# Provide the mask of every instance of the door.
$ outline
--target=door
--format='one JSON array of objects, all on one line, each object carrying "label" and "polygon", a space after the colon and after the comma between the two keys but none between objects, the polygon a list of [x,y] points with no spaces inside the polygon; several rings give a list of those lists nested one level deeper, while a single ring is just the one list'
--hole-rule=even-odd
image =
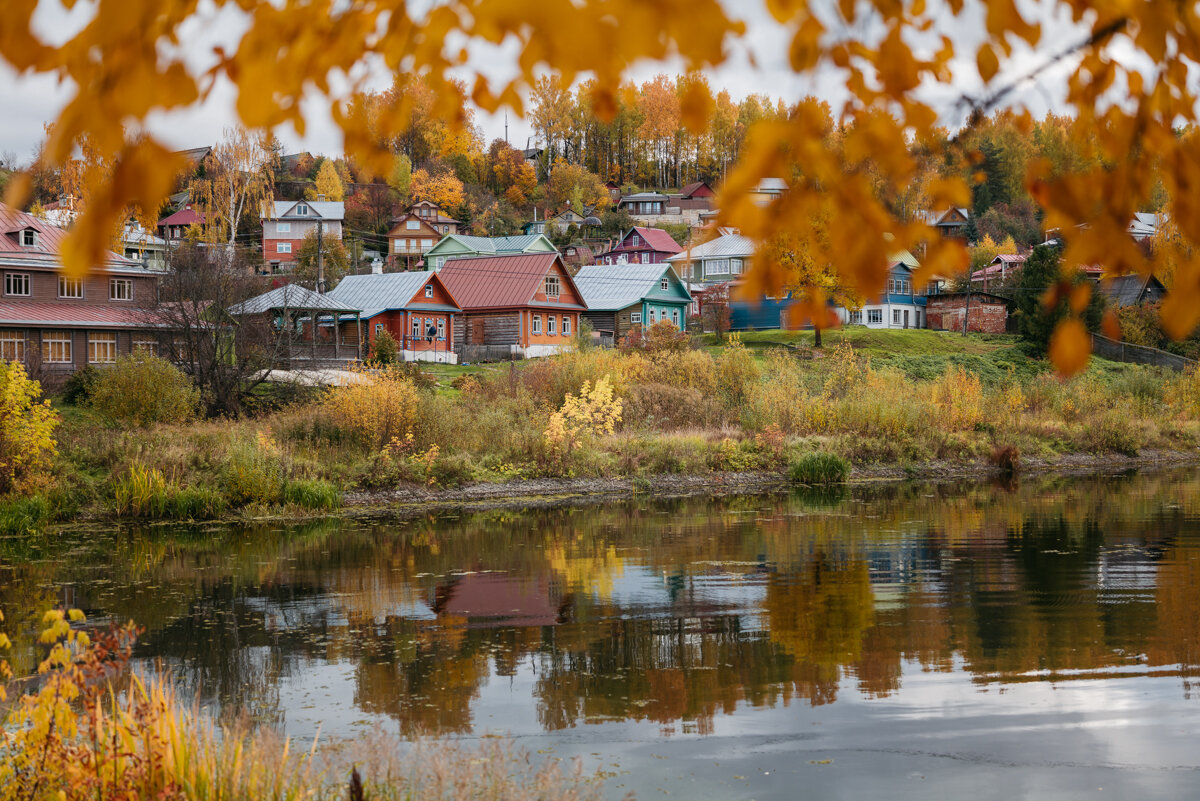
[{"label": "door", "polygon": [[909,329],[909,317],[910,313],[907,309],[903,311],[903,329]]}]

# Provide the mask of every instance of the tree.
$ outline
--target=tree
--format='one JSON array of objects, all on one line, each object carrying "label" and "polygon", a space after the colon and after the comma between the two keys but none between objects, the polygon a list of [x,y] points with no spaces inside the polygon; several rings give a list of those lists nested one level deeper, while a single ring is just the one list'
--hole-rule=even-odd
[{"label": "tree", "polygon": [[204,214],[203,236],[207,243],[232,246],[236,243],[239,230],[246,218],[260,219],[261,210],[273,199],[275,162],[269,141],[265,136],[251,133],[243,128],[232,127],[225,129],[223,138],[205,159],[203,176],[195,178],[190,187],[192,201]]},{"label": "tree", "polygon": [[411,194],[413,201],[429,201],[443,209],[452,210],[462,206],[465,198],[463,183],[452,172],[444,172],[433,174],[422,168],[413,174],[412,181]]},{"label": "tree", "polygon": [[315,201],[321,199],[332,202],[345,201],[345,185],[336,165],[332,160],[326,159],[322,163],[317,175],[314,186],[306,191],[306,198]]},{"label": "tree", "polygon": [[393,167],[388,177],[388,184],[401,204],[408,204],[412,181],[412,166],[409,157],[404,154],[398,154],[395,158]]},{"label": "tree", "polygon": [[[1192,245],[1200,243],[1200,206],[1190,201],[1200,177],[1200,141],[1176,129],[1197,124],[1200,89],[1189,77],[1200,50],[1200,21],[1190,4],[1049,0],[1044,3],[877,2],[771,3],[772,21],[787,31],[789,65],[801,83],[837,71],[847,82],[833,115],[845,130],[844,148],[825,149],[821,121],[808,109],[748,98],[738,108],[737,166],[725,174],[718,221],[764,243],[787,231],[805,208],[824,196],[834,206],[827,233],[840,279],[866,296],[879,294],[887,279],[888,255],[901,248],[924,253],[922,273],[954,274],[967,267],[964,244],[939,239],[929,227],[897,219],[889,204],[918,178],[910,147],[919,142],[956,168],[930,183],[926,195],[931,208],[970,205],[976,176],[980,209],[1012,200],[1027,186],[1048,227],[1065,232],[1068,265],[1103,263],[1111,273],[1152,272],[1154,259],[1129,241],[1125,228],[1134,211],[1149,205],[1169,212]],[[288,123],[302,131],[314,98],[331,104],[350,158],[369,174],[387,174],[398,151],[418,162],[479,150],[472,109],[524,111],[524,98],[544,79],[561,82],[564,94],[582,72],[594,76],[586,97],[596,118],[607,125],[628,114],[615,130],[622,178],[654,176],[662,164],[638,158],[626,138],[641,125],[624,95],[628,74],[647,60],[677,59],[688,71],[728,64],[748,28],[719,0],[584,0],[557,4],[551,14],[536,0],[489,3],[450,1],[418,15],[395,3],[339,3],[327,14],[303,0],[256,4],[236,49],[220,52],[210,70],[193,70],[187,48],[162,45],[186,40],[191,26],[207,22],[207,4],[126,0],[129,19],[154,19],[154,25],[87,25],[48,45],[32,23],[41,3],[31,0],[6,10],[0,55],[17,73],[54,76],[77,91],[60,113],[42,156],[44,165],[61,166],[89,136],[112,174],[88,177],[93,199],[70,233],[63,252],[67,270],[80,274],[102,261],[110,236],[130,208],[159,208],[184,160],[147,132],[150,114],[196,105],[223,77],[232,84],[241,125],[260,133]],[[1051,64],[1066,73],[1064,108],[1076,117],[1070,129],[1087,148],[1086,160],[1029,158],[1033,120],[1019,113],[1003,136],[972,137],[997,109],[1020,102],[1015,88],[1037,81]],[[1200,262],[1185,264],[1162,308],[1167,333],[1180,339],[1200,323]],[[1016,47],[1037,47],[1044,33],[1038,19],[1071,18],[1072,42],[1030,73],[1006,61]],[[379,61],[398,76],[390,92],[341,97],[344,83],[328,79]],[[968,123],[956,136],[939,140],[940,99],[977,77],[983,88],[960,101]],[[457,56],[477,43],[513,42],[513,70],[496,70],[495,58],[477,66]],[[790,189],[767,209],[755,202],[752,189],[769,177],[788,178]],[[562,147],[587,147],[581,116],[572,111]],[[769,261],[746,276],[752,290],[780,283]],[[598,32],[620,46],[598,50],[577,45],[577,31]],[[9,199],[24,206],[32,180],[26,175],[9,183]],[[983,29],[965,23],[986,6]]]},{"label": "tree", "polygon": [[[1085,362],[1090,343],[1079,342],[1077,337],[1087,338],[1087,331],[1099,330],[1104,304],[1103,297],[1081,271],[1072,270],[1063,263],[1060,248],[1049,244],[1036,246],[1019,272],[1015,288],[1015,314],[1020,335],[1036,354],[1045,354],[1054,350],[1056,346],[1070,348],[1070,355]],[[1062,340],[1063,331],[1075,339]]]},{"label": "tree", "polygon": [[596,211],[602,211],[610,205],[611,199],[605,186],[598,176],[582,167],[559,160],[555,164],[546,187],[548,198],[555,208],[563,208],[569,204],[571,209],[583,215],[585,208],[595,207]]},{"label": "tree", "polygon": [[380,184],[372,184],[349,196],[345,203],[345,218],[347,227],[358,231],[385,235],[389,229],[394,213],[393,194],[388,187]]},{"label": "tree", "polygon": [[320,278],[323,284],[318,287],[318,239],[315,231],[311,231],[305,238],[297,255],[297,263],[293,274],[294,280],[307,288],[322,292],[331,291],[350,270],[350,259],[345,246],[341,239],[326,235],[321,240],[320,249],[321,263]]}]

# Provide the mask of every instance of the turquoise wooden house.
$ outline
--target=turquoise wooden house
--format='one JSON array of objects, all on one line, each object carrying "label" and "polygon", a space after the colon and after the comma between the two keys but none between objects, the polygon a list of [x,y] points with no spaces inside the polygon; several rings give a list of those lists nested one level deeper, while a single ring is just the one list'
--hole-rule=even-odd
[{"label": "turquoise wooden house", "polygon": [[532,253],[554,253],[558,251],[547,237],[541,234],[504,237],[482,237],[453,234],[446,236],[426,252],[424,263],[427,270],[439,271],[450,258],[525,254]]},{"label": "turquoise wooden house", "polygon": [[615,341],[620,341],[635,325],[648,326],[663,320],[669,321],[682,331],[686,329],[687,308],[692,302],[691,294],[672,268],[667,264],[590,265],[582,267],[574,280],[588,308],[583,315],[597,332],[612,332]]}]

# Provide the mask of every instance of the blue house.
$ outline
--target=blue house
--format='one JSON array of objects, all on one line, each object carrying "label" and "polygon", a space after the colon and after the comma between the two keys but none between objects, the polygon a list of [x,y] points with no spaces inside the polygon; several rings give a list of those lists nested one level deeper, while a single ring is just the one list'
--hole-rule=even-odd
[{"label": "blue house", "polygon": [[888,280],[884,293],[878,297],[867,302],[859,309],[838,308],[837,313],[843,324],[864,325],[870,328],[891,328],[902,329],[927,327],[926,306],[927,298],[925,293],[916,291],[913,284],[912,274],[919,265],[911,254],[904,252],[896,256],[889,270]]},{"label": "blue house", "polygon": [[588,308],[582,316],[589,321],[595,331],[612,332],[615,341],[620,341],[635,325],[648,326],[663,320],[669,321],[682,331],[686,329],[687,308],[692,302],[692,297],[687,288],[671,267],[665,264],[627,264],[623,265],[589,265],[582,268],[573,278]]}]

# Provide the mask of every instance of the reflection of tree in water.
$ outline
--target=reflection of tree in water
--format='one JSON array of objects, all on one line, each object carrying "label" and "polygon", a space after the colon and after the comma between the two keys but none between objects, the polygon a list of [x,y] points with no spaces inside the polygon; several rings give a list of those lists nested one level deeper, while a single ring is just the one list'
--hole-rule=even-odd
[{"label": "reflection of tree in water", "polygon": [[636,719],[709,731],[715,717],[743,705],[832,702],[850,685],[871,698],[899,691],[907,669],[950,670],[958,657],[980,681],[1008,680],[1133,664],[1180,665],[1187,692],[1200,668],[1200,530],[1193,506],[1200,478],[1176,475],[1102,481],[1025,481],[1018,488],[897,486],[817,498],[798,496],[635,502],[582,509],[508,512],[318,529],[134,534],[76,545],[87,556],[28,562],[0,555],[0,602],[7,616],[31,620],[69,588],[94,619],[132,617],[149,625],[139,654],[163,657],[183,682],[231,712],[277,720],[279,679],[302,674],[309,660],[352,663],[356,706],[391,718],[408,734],[470,731],[473,708],[490,677],[533,672],[539,719],[548,730],[607,719]]}]

